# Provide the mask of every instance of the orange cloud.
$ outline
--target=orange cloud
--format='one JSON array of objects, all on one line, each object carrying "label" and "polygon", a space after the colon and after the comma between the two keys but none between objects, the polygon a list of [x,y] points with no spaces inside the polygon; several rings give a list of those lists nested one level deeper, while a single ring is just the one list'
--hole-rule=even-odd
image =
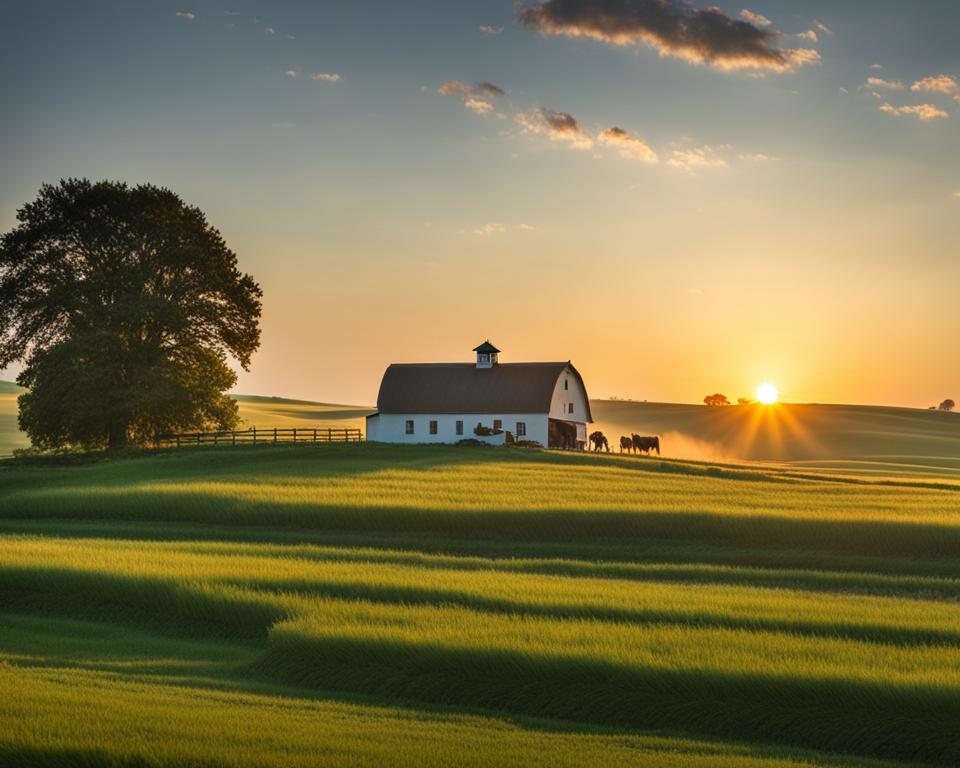
[{"label": "orange cloud", "polygon": [[942,74],[937,76],[929,76],[916,82],[911,86],[911,90],[915,92],[919,92],[923,91],[950,94],[958,91],[958,83],[956,78],[949,75]]},{"label": "orange cloud", "polygon": [[564,142],[577,149],[588,150],[593,147],[593,140],[578,121],[568,113],[545,109],[534,109],[527,112],[522,112],[516,115],[515,120],[525,133],[540,135],[546,135],[551,141]]},{"label": "orange cloud", "polygon": [[485,81],[480,81],[471,86],[456,80],[444,82],[438,89],[438,93],[444,96],[455,96],[460,97],[465,108],[479,115],[486,115],[494,110],[494,106],[489,99],[505,96],[505,91],[495,84]]},{"label": "orange cloud", "polygon": [[461,81],[446,81],[438,89],[438,94],[445,96],[464,95],[469,94],[471,88]]},{"label": "orange cloud", "polygon": [[671,56],[695,64],[705,64],[724,71],[749,69],[787,72],[820,60],[819,54],[813,49],[776,48],[773,44],[780,34],[731,17],[714,7],[697,10],[674,0],[546,0],[535,5],[522,7],[517,11],[517,20],[527,28],[544,34],[574,38],[585,37],[618,46],[625,46],[643,42],[657,50],[662,56]]},{"label": "orange cloud", "polygon": [[716,148],[705,145],[698,147],[677,148],[672,150],[670,157],[667,161],[668,166],[691,174],[699,169],[724,168],[728,166],[727,160],[722,156],[721,152],[729,147]]},{"label": "orange cloud", "polygon": [[600,143],[617,149],[621,157],[638,160],[648,164],[656,164],[659,160],[656,152],[641,138],[619,127],[612,127],[604,130],[600,133],[598,139]]},{"label": "orange cloud", "polygon": [[742,9],[739,14],[742,19],[758,27],[764,27],[769,26],[773,23],[770,19],[746,9]]},{"label": "orange cloud", "polygon": [[893,90],[902,90],[905,86],[903,82],[899,80],[893,81],[889,81],[876,77],[869,77],[866,82],[869,87]]},{"label": "orange cloud", "polygon": [[924,104],[899,107],[895,107],[886,102],[880,105],[880,110],[885,113],[898,117],[905,115],[913,116],[924,122],[940,119],[945,119],[949,117],[948,113],[933,104]]},{"label": "orange cloud", "polygon": [[464,102],[464,106],[469,110],[482,115],[492,111],[494,108],[492,104],[476,97],[470,96]]}]

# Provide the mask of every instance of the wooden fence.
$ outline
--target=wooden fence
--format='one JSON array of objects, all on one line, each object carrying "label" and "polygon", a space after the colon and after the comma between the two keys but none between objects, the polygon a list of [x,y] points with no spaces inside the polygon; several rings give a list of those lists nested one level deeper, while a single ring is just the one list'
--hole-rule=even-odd
[{"label": "wooden fence", "polygon": [[258,429],[255,427],[242,431],[201,432],[160,436],[157,442],[158,447],[182,447],[204,445],[243,445],[289,443],[359,443],[363,441],[362,431],[358,428],[319,427],[315,428],[280,428]]}]

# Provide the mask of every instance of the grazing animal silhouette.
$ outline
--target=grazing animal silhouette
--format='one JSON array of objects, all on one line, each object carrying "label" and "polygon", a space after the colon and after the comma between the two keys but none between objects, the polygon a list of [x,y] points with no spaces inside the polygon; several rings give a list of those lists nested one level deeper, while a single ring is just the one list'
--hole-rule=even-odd
[{"label": "grazing animal silhouette", "polygon": [[633,442],[631,436],[621,436],[620,441],[620,452],[623,453],[624,452],[631,453],[633,449]]},{"label": "grazing animal silhouette", "polygon": [[589,439],[590,442],[593,446],[593,450],[596,452],[603,450],[609,453],[610,451],[608,440],[604,434],[598,430],[590,434]]},{"label": "grazing animal silhouette", "polygon": [[648,455],[651,450],[655,450],[658,456],[660,455],[660,442],[658,436],[644,437],[633,433],[632,438],[632,446],[635,451]]}]

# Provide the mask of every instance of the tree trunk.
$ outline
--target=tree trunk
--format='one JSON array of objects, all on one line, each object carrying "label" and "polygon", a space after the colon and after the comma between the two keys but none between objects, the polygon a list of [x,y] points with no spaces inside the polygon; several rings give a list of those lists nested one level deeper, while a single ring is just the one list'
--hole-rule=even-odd
[{"label": "tree trunk", "polygon": [[108,434],[108,450],[118,450],[126,447],[128,436],[127,424],[124,422],[111,422]]}]

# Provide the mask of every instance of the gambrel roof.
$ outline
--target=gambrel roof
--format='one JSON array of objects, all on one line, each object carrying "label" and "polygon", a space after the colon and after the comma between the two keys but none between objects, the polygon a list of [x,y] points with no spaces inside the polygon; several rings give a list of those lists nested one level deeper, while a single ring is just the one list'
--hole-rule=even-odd
[{"label": "gambrel roof", "polygon": [[384,373],[377,401],[377,412],[392,414],[482,414],[549,413],[557,380],[567,369],[583,392],[588,421],[592,421],[587,393],[581,376],[569,362],[511,363],[495,365],[491,368],[478,368],[474,363],[391,364]]}]

